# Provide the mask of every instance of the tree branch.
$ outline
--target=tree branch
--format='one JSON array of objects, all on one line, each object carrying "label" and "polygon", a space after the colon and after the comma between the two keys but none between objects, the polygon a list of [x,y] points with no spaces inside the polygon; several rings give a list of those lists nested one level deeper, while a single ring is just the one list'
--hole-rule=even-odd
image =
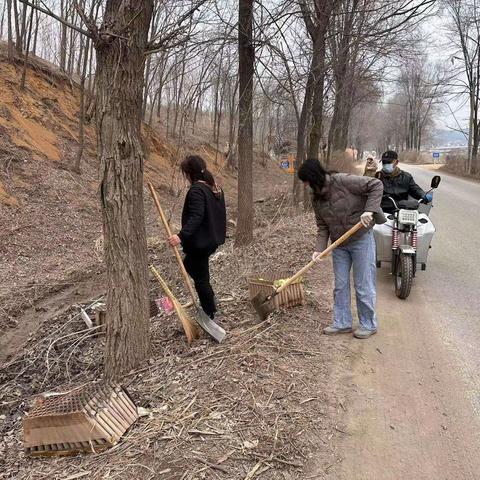
[{"label": "tree branch", "polygon": [[84,35],[89,38],[93,39],[93,35],[92,32],[83,29],[71,23],[59,16],[55,14],[49,9],[41,7],[32,3],[27,0],[18,0],[23,4],[28,6],[58,21],[64,25]]},{"label": "tree branch", "polygon": [[[84,10],[79,4],[77,0],[74,0],[73,4],[75,9],[80,17],[81,19],[87,27],[91,34],[96,37],[98,33],[98,29],[95,21],[92,17],[92,15],[88,16]],[[93,12],[94,5],[93,3],[92,6],[92,10]]]},{"label": "tree branch", "polygon": [[150,41],[145,52],[146,56],[160,51],[167,46],[168,43],[174,38],[182,33],[187,27],[181,25],[192,16],[193,16],[196,11],[209,0],[199,0],[194,6],[180,17],[178,21],[173,24],[179,27],[164,36],[159,38],[157,36]]}]

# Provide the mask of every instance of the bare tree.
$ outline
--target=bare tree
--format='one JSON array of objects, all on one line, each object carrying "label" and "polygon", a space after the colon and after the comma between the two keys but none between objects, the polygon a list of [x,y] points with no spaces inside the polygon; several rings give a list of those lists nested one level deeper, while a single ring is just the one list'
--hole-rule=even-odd
[{"label": "bare tree", "polygon": [[239,56],[239,116],[238,139],[238,217],[236,237],[236,245],[247,245],[253,240],[253,176],[252,170],[253,166],[253,84],[255,53],[253,43],[253,0],[239,0],[239,30],[238,34]]},{"label": "bare tree", "polygon": [[12,59],[14,55],[14,47],[13,34],[12,13],[13,15],[12,6],[12,0],[7,0],[7,16],[8,34],[7,32],[8,38],[8,59]]},{"label": "bare tree", "polygon": [[[149,351],[148,320],[148,284],[146,235],[143,202],[143,169],[145,154],[141,134],[143,76],[146,56],[152,52],[158,52],[169,42],[183,31],[182,23],[192,15],[202,2],[191,8],[168,34],[149,42],[148,36],[153,10],[153,0],[138,2],[131,0],[106,0],[101,26],[75,2],[74,6],[79,16],[87,27],[86,31],[62,18],[54,15],[61,23],[85,34],[94,41],[96,53],[96,127],[98,143],[97,148],[101,178],[100,195],[103,222],[105,261],[107,272],[107,336],[105,358],[106,375],[111,378],[119,376],[139,365],[145,358]],[[47,9],[37,6],[26,0],[19,0],[26,5],[40,9],[51,16],[55,14]]]},{"label": "bare tree", "polygon": [[28,34],[27,34],[25,50],[24,55],[24,61],[21,80],[20,85],[21,90],[24,90],[25,88],[27,69],[28,60],[31,40],[32,36],[32,32],[34,12],[34,8],[31,8],[31,12],[29,21]]},{"label": "bare tree", "polygon": [[85,53],[83,59],[83,65],[81,73],[80,82],[80,98],[79,121],[79,132],[78,149],[76,155],[76,160],[73,169],[75,172],[80,173],[81,171],[81,163],[83,155],[85,144],[85,135],[84,131],[85,127],[85,85],[89,58],[90,46],[90,40],[88,37],[86,40]]},{"label": "bare tree", "polygon": [[453,22],[453,31],[458,53],[452,57],[452,63],[459,60],[462,64],[463,76],[467,79],[463,83],[462,92],[467,94],[470,113],[468,131],[468,156],[465,171],[470,174],[480,173],[480,158],[479,154],[480,134],[480,25],[479,6],[477,0],[445,0],[445,4]]},{"label": "bare tree", "polygon": [[407,150],[415,150],[419,152],[421,148],[425,128],[432,119],[435,107],[439,104],[444,93],[445,78],[440,70],[438,65],[432,65],[424,58],[421,57],[410,62],[402,69],[399,79],[399,88],[401,95],[405,100],[405,118],[406,122],[405,137],[405,146]]}]

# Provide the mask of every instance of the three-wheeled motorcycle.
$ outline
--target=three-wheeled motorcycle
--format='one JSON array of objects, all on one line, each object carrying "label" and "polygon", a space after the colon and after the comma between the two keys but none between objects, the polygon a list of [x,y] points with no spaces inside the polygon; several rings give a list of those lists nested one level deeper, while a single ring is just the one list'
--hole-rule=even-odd
[{"label": "three-wheeled motorcycle", "polygon": [[[426,270],[428,253],[431,246],[431,242],[436,229],[428,216],[432,207],[432,201],[426,204],[413,199],[397,202],[392,198],[388,197],[394,208],[393,213],[387,215],[387,222],[381,225],[377,225],[373,228],[376,245],[376,254],[377,268],[381,267],[383,263],[391,263],[391,273],[394,279],[396,296],[405,300],[409,295],[419,265],[422,270]],[[432,178],[430,193],[440,185],[441,177],[437,175]]]}]

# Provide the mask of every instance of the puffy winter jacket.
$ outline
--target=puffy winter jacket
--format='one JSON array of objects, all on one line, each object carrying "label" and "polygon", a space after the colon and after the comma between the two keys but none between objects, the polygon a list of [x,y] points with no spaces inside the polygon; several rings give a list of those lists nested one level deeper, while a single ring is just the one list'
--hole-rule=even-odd
[{"label": "puffy winter jacket", "polygon": [[192,185],[187,193],[182,214],[182,228],[179,234],[184,252],[198,250],[213,250],[225,242],[226,234],[226,211],[224,195],[222,189],[214,189],[202,182],[197,182]]},{"label": "puffy winter jacket", "polygon": [[419,187],[415,182],[411,174],[398,168],[390,175],[388,175],[383,172],[378,172],[376,177],[382,181],[384,190],[384,197],[381,205],[384,210],[388,212],[392,212],[394,208],[392,202],[386,197],[392,197],[397,202],[404,200],[408,200],[409,196],[419,200],[424,198],[425,194],[424,190]]},{"label": "puffy winter jacket", "polygon": [[[327,246],[329,238],[333,241],[337,240],[360,220],[360,216],[366,211],[373,212],[376,223],[384,223],[386,219],[380,207],[383,190],[382,184],[378,179],[340,173],[327,176],[326,183],[320,194],[313,197],[313,204],[318,230],[316,250],[321,253]],[[359,238],[366,233],[367,229],[361,228],[351,239]]]}]

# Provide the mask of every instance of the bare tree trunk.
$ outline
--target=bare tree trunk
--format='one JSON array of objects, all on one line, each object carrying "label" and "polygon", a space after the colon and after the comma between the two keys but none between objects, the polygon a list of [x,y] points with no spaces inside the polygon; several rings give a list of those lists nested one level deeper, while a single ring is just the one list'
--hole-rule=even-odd
[{"label": "bare tree trunk", "polygon": [[[145,74],[144,87],[144,92],[142,106],[142,118],[145,122],[147,108],[148,98],[149,88],[150,78],[151,60],[152,62],[151,56],[149,56],[146,62]],[[153,104],[151,107],[153,111]]]},{"label": "bare tree trunk", "polygon": [[153,99],[151,105],[151,110],[150,108],[148,124],[151,127],[153,123],[153,118],[158,95],[158,91],[154,93]]},{"label": "bare tree trunk", "polygon": [[[60,69],[65,72],[66,70],[67,48],[67,27],[65,24],[61,24],[60,27],[61,34],[60,37]],[[69,0],[61,0],[60,10],[62,18],[65,18],[67,9],[66,6],[66,2]]]},{"label": "bare tree trunk", "polygon": [[23,67],[21,80],[20,85],[20,89],[23,90],[25,89],[26,78],[27,68],[29,53],[30,46],[32,34],[33,20],[34,9],[32,8],[31,7],[30,20],[26,45],[24,56],[24,63]]},{"label": "bare tree trunk", "polygon": [[39,13],[36,9],[35,12],[35,25],[34,38],[32,50],[32,53],[35,57],[37,50],[38,37],[39,29]]},{"label": "bare tree trunk", "polygon": [[162,95],[163,85],[164,84],[160,83],[156,94],[157,96],[157,100],[156,115],[159,120],[161,116],[162,99]]},{"label": "bare tree trunk", "polygon": [[0,38],[3,38],[4,36],[5,25],[6,9],[6,5],[4,1],[3,5],[2,14],[0,22]]},{"label": "bare tree trunk", "polygon": [[94,58],[94,47],[92,42],[91,45],[89,55],[89,63],[87,73],[88,78],[88,82],[87,87],[91,94],[94,92],[96,80],[95,82],[96,75],[95,77],[94,72],[93,64]]},{"label": "bare tree trunk", "polygon": [[13,13],[14,17],[15,35],[15,47],[17,54],[21,54],[22,47],[21,26],[19,22],[19,16],[18,5],[17,0],[12,0],[13,2]]},{"label": "bare tree trunk", "polygon": [[215,83],[214,105],[213,120],[213,129],[212,134],[213,132],[213,136],[212,139],[214,143],[217,140],[216,135],[217,131],[216,130],[217,121],[218,109],[218,99],[219,81],[218,74]]},{"label": "bare tree trunk", "polygon": [[85,142],[84,128],[85,122],[85,85],[88,63],[88,57],[90,46],[90,40],[86,39],[85,52],[83,59],[83,65],[81,73],[80,84],[80,98],[79,121],[79,141],[78,150],[76,155],[76,159],[74,167],[74,172],[81,174],[81,163],[83,155]]},{"label": "bare tree trunk", "polygon": [[88,93],[87,98],[87,102],[85,110],[85,119],[88,123],[92,119],[95,113],[96,107],[96,88],[97,82],[96,75],[92,78],[91,60],[94,54],[93,42],[90,51],[90,58],[89,62],[90,64],[88,72],[90,72],[90,75],[87,90]]},{"label": "bare tree trunk", "polygon": [[253,239],[253,177],[252,173],[253,163],[253,83],[255,53],[253,43],[253,0],[239,0],[239,30],[238,34],[239,54],[239,120],[238,143],[239,158],[238,185],[238,218],[236,236],[236,245],[245,245],[251,243]]},{"label": "bare tree trunk", "polygon": [[[219,163],[218,162],[218,156],[220,141],[221,120],[222,118],[224,101],[225,83],[225,76],[222,82],[220,82],[220,74],[219,77],[219,82],[221,85],[221,89],[219,85],[218,100],[217,120],[216,131],[217,131],[216,136],[216,145],[215,160],[215,164]],[[215,124],[214,127],[215,130]]]},{"label": "bare tree trunk", "polygon": [[293,192],[293,199],[294,205],[298,205],[300,201],[302,191],[300,182],[298,178],[298,171],[305,158],[305,153],[307,130],[308,116],[310,115],[313,92],[314,76],[311,70],[308,76],[302,108],[297,129],[297,149],[294,167]]},{"label": "bare tree trunk", "polygon": [[[98,152],[101,177],[101,196],[104,238],[105,260],[108,277],[105,367],[107,377],[112,378],[130,371],[144,361],[149,349],[148,324],[148,294],[147,249],[143,197],[143,169],[145,154],[141,133],[142,94],[146,47],[149,27],[153,10],[153,0],[107,0],[104,16],[104,25],[110,26],[107,30],[122,33],[97,42],[97,126]],[[127,31],[128,39],[123,39]]]},{"label": "bare tree trunk", "polygon": [[192,134],[196,133],[195,132],[195,129],[198,112],[200,104],[202,97],[202,91],[200,91],[198,95],[196,100],[195,105],[194,113],[192,123]]},{"label": "bare tree trunk", "polygon": [[[76,49],[76,32],[72,29],[70,29],[69,34],[69,40],[67,49],[68,55],[67,70],[70,76],[72,76],[74,72],[74,64]],[[71,21],[74,25],[76,21],[75,11],[71,16]]]},{"label": "bare tree trunk", "polygon": [[166,137],[168,140],[169,134],[170,114],[171,108],[171,102],[169,97],[167,103],[166,122]]},{"label": "bare tree trunk", "polygon": [[177,94],[176,99],[174,116],[173,133],[174,137],[177,130],[178,118],[179,111],[180,109],[181,97],[183,93],[184,82],[185,78],[186,59],[187,49],[187,45],[183,49],[183,54],[181,62],[181,68],[180,83],[177,90]]},{"label": "bare tree trunk", "polygon": [[[473,110],[473,136],[472,140],[471,161],[471,174],[477,175],[476,174],[480,173],[479,145],[480,141],[480,129],[479,114],[479,110],[478,99]],[[478,97],[478,93],[480,93],[477,86],[477,99]]]},{"label": "bare tree trunk", "polygon": [[26,4],[22,4],[21,21],[20,23],[20,12],[18,11],[18,7],[17,0],[13,0],[15,20],[16,34],[16,51],[18,56],[22,55],[24,48],[24,42],[26,26],[26,8],[27,8]]},{"label": "bare tree trunk", "polygon": [[319,148],[323,130],[323,115],[325,72],[326,38],[326,34],[328,26],[328,16],[323,21],[323,26],[318,33],[313,46],[312,70],[313,80],[312,125],[309,142],[308,153],[308,158],[319,158]]},{"label": "bare tree trunk", "polygon": [[81,77],[82,71],[83,60],[83,56],[85,53],[85,43],[83,37],[79,37],[79,53],[76,60],[75,70],[75,74],[79,77]]},{"label": "bare tree trunk", "polygon": [[8,32],[8,57],[9,59],[13,59],[14,53],[13,30],[12,19],[12,0],[7,0],[7,12],[8,20],[7,18]]},{"label": "bare tree trunk", "polygon": [[236,149],[237,142],[235,136],[236,127],[235,123],[236,115],[236,97],[238,89],[238,79],[236,79],[233,91],[230,82],[229,85],[229,149],[227,157],[227,167],[231,170],[237,169],[237,147]]}]

